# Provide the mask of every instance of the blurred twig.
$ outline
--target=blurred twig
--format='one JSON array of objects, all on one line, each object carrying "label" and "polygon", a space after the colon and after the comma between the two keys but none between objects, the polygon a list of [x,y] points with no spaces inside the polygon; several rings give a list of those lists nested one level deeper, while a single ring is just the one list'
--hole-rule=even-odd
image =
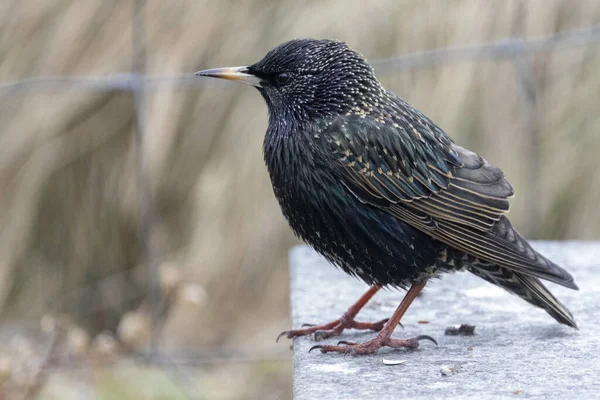
[{"label": "blurred twig", "polygon": [[530,236],[535,237],[539,237],[541,232],[541,188],[542,186],[540,137],[539,124],[539,118],[537,114],[537,92],[532,64],[526,53],[523,53],[519,56],[514,58],[514,64],[516,72],[525,100],[524,113],[526,117],[526,134],[529,139],[529,167],[527,170],[528,198],[526,202],[527,211],[526,216],[526,221]]},{"label": "blurred twig", "polygon": [[145,0],[135,0],[133,7],[132,50],[133,58],[133,69],[136,73],[134,82],[136,127],[136,131],[138,154],[138,172],[137,177],[140,194],[141,223],[140,227],[142,242],[143,260],[147,266],[151,319],[151,328],[148,352],[148,357],[152,358],[155,354],[159,331],[159,323],[161,303],[161,294],[159,284],[159,274],[157,261],[153,249],[151,237],[155,218],[153,207],[153,192],[150,177],[150,168],[147,150],[146,108],[145,83],[143,76],[146,68],[145,27]]},{"label": "blurred twig", "polygon": [[60,356],[61,347],[64,342],[67,333],[67,329],[62,322],[57,320],[54,327],[54,336],[45,359],[39,367],[31,385],[27,389],[23,398],[25,400],[32,400],[36,398],[45,384],[50,371],[54,365],[57,365],[57,361]]}]

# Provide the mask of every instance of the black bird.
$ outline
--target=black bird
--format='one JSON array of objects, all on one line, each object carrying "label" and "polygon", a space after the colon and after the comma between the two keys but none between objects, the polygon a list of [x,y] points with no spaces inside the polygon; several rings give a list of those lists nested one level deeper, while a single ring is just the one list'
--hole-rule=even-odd
[{"label": "black bird", "polygon": [[[315,333],[322,338],[338,335],[346,328],[380,330],[374,340],[359,344],[347,342],[318,346],[322,352],[369,354],[381,347],[417,347],[422,339],[434,340],[425,335],[405,340],[391,339],[391,334],[412,302],[429,280],[445,272],[466,270],[517,295],[526,301],[545,310],[559,322],[577,328],[570,311],[555,298],[539,279],[543,279],[574,289],[578,289],[569,273],[537,252],[513,227],[506,216],[513,190],[500,170],[475,153],[457,145],[440,127],[397,95],[384,88],[363,56],[341,41],[300,39],[284,43],[273,49],[260,61],[247,67],[220,68],[201,71],[196,75],[233,80],[255,86],[268,104],[269,122],[264,141],[264,156],[276,197],[293,231],[332,263],[369,284],[371,288],[340,318],[327,324],[282,332],[289,338]],[[410,289],[391,318],[374,323],[356,322],[354,317],[373,295],[383,286]]]}]

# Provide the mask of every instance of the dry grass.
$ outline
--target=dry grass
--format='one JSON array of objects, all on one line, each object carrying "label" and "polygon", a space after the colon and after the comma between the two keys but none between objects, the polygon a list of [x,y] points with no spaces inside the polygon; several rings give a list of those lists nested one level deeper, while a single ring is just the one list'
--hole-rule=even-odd
[{"label": "dry grass", "polygon": [[[49,91],[0,97],[0,292],[6,319],[36,319],[49,309],[67,311],[92,334],[117,327],[123,313],[140,305],[145,286],[139,236],[139,187],[136,180],[137,154],[134,135],[134,106],[131,94]],[[197,89],[162,89],[149,94],[147,155],[149,159],[156,218],[151,237],[159,258],[180,267],[186,278],[204,286],[208,297],[201,313],[175,309],[166,320],[164,346],[235,346],[250,354],[283,350],[272,343],[279,330],[288,327],[287,250],[295,241],[280,213],[262,162],[261,143],[266,124],[266,109],[258,93],[247,88],[221,85]],[[510,215],[521,232],[552,239],[591,239],[600,237],[600,219],[596,210],[600,193],[599,150],[600,54],[595,46],[533,56],[538,103],[530,114],[511,61],[468,62],[383,76],[384,84],[426,112],[460,143],[480,152],[504,170],[518,192]],[[274,45],[295,37],[337,38],[347,41],[371,60],[438,47],[470,45],[509,36],[533,37],[600,23],[600,3],[592,1],[438,1],[358,1],[245,1],[147,0],[147,35],[148,73],[166,75],[255,61]],[[127,71],[131,68],[131,0],[26,0],[0,3],[0,81],[38,75],[101,75]],[[541,166],[539,192],[531,195],[526,171],[532,168],[531,154],[538,152]],[[539,125],[539,146],[531,150],[529,128],[532,114]],[[538,211],[540,226],[532,226],[528,214]],[[525,201],[538,198],[539,205]]]}]

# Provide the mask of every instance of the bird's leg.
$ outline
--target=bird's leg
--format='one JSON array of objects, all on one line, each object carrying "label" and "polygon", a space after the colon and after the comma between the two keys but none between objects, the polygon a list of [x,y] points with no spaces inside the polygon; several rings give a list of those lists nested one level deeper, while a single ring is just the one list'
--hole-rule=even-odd
[{"label": "bird's leg", "polygon": [[381,347],[385,346],[395,348],[405,347],[406,348],[418,348],[420,340],[429,340],[437,344],[435,340],[429,336],[423,335],[413,338],[405,340],[392,339],[391,336],[395,328],[399,323],[402,317],[409,307],[412,302],[425,286],[426,283],[413,283],[413,284],[392,316],[383,328],[373,340],[363,343],[358,344],[344,341],[339,342],[338,345],[321,345],[313,346],[309,351],[316,349],[320,349],[322,353],[333,352],[355,354],[371,354],[377,351]]},{"label": "bird's leg", "polygon": [[384,326],[388,319],[372,323],[355,321],[354,318],[358,313],[379,290],[381,286],[374,284],[359,298],[357,302],[350,306],[346,312],[338,319],[326,324],[320,325],[316,325],[304,324],[302,329],[285,331],[279,334],[277,340],[284,335],[288,338],[294,338],[300,336],[314,334],[316,340],[339,335],[346,329],[352,328],[355,329],[380,331]]}]

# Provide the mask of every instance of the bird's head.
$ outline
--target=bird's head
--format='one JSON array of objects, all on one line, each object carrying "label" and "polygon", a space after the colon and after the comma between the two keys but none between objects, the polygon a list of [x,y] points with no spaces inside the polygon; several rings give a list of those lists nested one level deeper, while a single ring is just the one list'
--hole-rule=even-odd
[{"label": "bird's head", "polygon": [[383,89],[375,77],[373,69],[360,54],[342,42],[330,40],[298,39],[281,44],[269,51],[263,59],[250,66],[211,69],[198,72],[197,75],[231,80],[255,86],[265,98],[271,113],[277,115],[282,113],[300,118],[306,117],[311,118],[322,116],[339,115],[367,107],[381,96]]}]

